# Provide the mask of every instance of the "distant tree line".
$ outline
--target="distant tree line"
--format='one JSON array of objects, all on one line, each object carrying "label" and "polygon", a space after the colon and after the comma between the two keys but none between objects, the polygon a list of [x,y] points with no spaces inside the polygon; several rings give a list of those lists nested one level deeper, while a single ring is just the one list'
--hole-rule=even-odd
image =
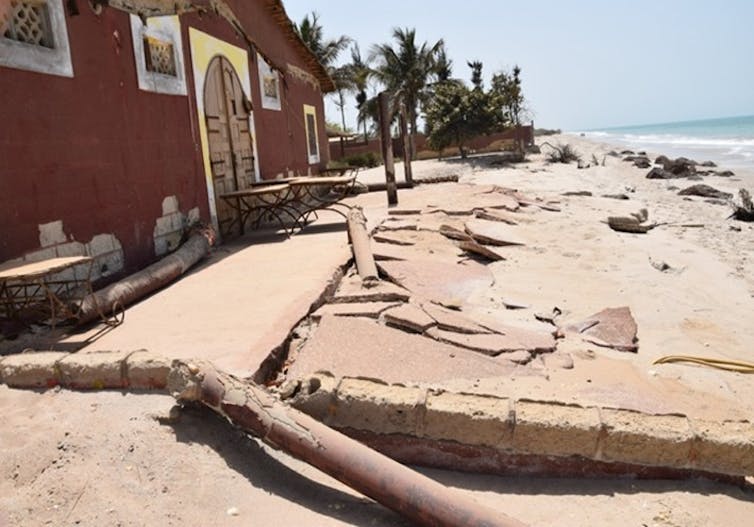
[{"label": "distant tree line", "polygon": [[[453,76],[453,65],[447,54],[444,41],[417,43],[415,28],[393,28],[391,43],[373,45],[366,56],[362,56],[359,46],[348,36],[326,39],[317,12],[311,12],[295,27],[300,37],[327,69],[336,85],[336,105],[341,109],[341,129],[346,130],[345,111],[347,96],[354,95],[357,111],[357,125],[362,128],[365,138],[369,136],[369,124],[377,122],[378,109],[376,95],[369,96],[370,88],[387,91],[391,95],[393,118],[402,103],[406,109],[409,133],[416,135],[420,114],[423,118],[429,143],[436,151],[451,146],[458,146],[462,155],[466,155],[465,143],[471,138],[500,131],[520,124],[527,114],[526,101],[522,91],[521,68],[516,66],[510,71],[500,71],[493,75],[489,88],[485,89],[483,78],[483,64],[478,61],[467,62],[471,72],[471,86]],[[350,61],[336,65],[338,57],[350,47]]]}]

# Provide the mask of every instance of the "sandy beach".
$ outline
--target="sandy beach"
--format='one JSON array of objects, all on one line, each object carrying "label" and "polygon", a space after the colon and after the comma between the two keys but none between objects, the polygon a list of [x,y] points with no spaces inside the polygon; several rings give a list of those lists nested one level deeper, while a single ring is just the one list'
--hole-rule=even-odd
[{"label": "sandy beach", "polygon": [[[682,364],[653,365],[657,358],[676,354],[754,361],[751,330],[754,320],[754,225],[730,220],[730,206],[677,195],[694,181],[645,179],[647,171],[608,154],[621,148],[571,135],[540,137],[551,144],[570,143],[588,164],[594,156],[599,165],[581,169],[575,164],[550,164],[543,154],[530,154],[524,163],[499,165],[494,155],[414,163],[415,179],[457,175],[460,182],[418,186],[399,193],[401,208],[463,208],[460,195],[488,191],[496,186],[513,189],[547,207],[528,206],[510,214],[517,224],[511,228],[526,244],[499,248],[507,259],[484,265],[494,279],[491,286],[467,291],[461,312],[470,319],[541,327],[534,314],[557,312],[558,327],[584,320],[605,308],[629,307],[638,328],[638,352],[629,353],[594,345],[570,334],[558,340],[558,361],[544,353],[502,375],[446,375],[440,380],[413,383],[453,391],[621,408],[656,414],[680,413],[709,421],[750,420],[754,412],[754,386],[747,375]],[[205,412],[190,411],[170,427],[157,421],[168,413],[172,399],[162,395],[54,391],[24,392],[0,386],[0,409],[6,421],[0,439],[7,451],[0,463],[0,525],[200,525],[280,524],[282,510],[287,522],[311,525],[403,525],[402,520],[319,472],[247,438]],[[689,526],[743,524],[754,512],[752,489],[704,481],[657,481],[498,477],[423,469],[425,474],[532,525]],[[658,226],[646,234],[617,233],[606,225],[607,216],[623,216],[645,208]],[[369,193],[350,199],[363,206],[372,226],[390,222],[384,193]],[[754,171],[737,170],[734,177],[705,176],[704,183],[735,195],[740,187],[754,190]],[[333,374],[377,376],[355,349]],[[289,378],[301,377],[327,366],[316,358],[305,362],[306,346],[298,357],[292,356]],[[453,249],[434,250],[418,243],[413,250],[431,253],[433,258],[468,259]],[[458,222],[460,215],[417,214],[417,222]],[[434,366],[413,363],[409,353],[398,373],[405,376]],[[382,167],[359,174],[363,183],[385,181]],[[628,199],[604,197],[623,193]],[[663,152],[647,152],[651,159]]]}]

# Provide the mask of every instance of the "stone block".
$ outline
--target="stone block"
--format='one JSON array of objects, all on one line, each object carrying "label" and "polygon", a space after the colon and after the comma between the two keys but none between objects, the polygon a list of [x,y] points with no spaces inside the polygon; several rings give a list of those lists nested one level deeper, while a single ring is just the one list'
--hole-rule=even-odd
[{"label": "stone block", "polygon": [[61,384],[66,387],[76,389],[119,389],[127,387],[128,383],[126,375],[126,360],[132,352],[110,352],[77,353],[70,355],[58,363],[60,373]]},{"label": "stone block", "polygon": [[754,476],[754,425],[746,421],[733,421],[711,422],[694,420],[690,423],[695,434],[691,458],[693,467],[702,470],[718,473],[745,476]]},{"label": "stone block", "polygon": [[170,361],[164,358],[147,351],[136,351],[127,357],[126,363],[127,377],[127,382],[129,387],[139,389],[164,389],[167,385],[167,377],[170,370]]},{"label": "stone block", "polygon": [[66,242],[67,240],[66,236],[63,230],[63,223],[60,219],[46,224],[38,224],[40,247],[47,247]]},{"label": "stone block", "polygon": [[638,464],[643,465],[682,468],[688,466],[693,435],[686,417],[679,415],[654,415],[625,410],[614,410],[602,409],[601,414],[604,432],[600,442],[601,455],[603,460]]},{"label": "stone block", "polygon": [[339,380],[327,373],[317,373],[298,382],[297,391],[288,401],[295,408],[320,421],[327,421],[336,411],[335,395]]},{"label": "stone block", "polygon": [[430,439],[454,441],[466,445],[480,445],[501,448],[506,448],[510,446],[513,424],[509,399],[443,392],[437,393],[430,392],[427,398],[423,427],[423,436]]},{"label": "stone block", "polygon": [[515,425],[513,433],[513,447],[516,451],[542,455],[565,456],[576,455],[591,459],[596,455],[601,426],[599,411],[595,408],[587,408],[574,405],[567,405],[555,403],[520,400],[515,403]]},{"label": "stone block", "polygon": [[435,321],[417,305],[407,303],[391,309],[385,312],[382,316],[387,324],[412,332],[423,333],[435,324]]},{"label": "stone block", "polygon": [[7,356],[0,363],[0,381],[8,386],[16,388],[50,388],[59,384],[59,372],[56,363],[69,355],[67,353],[57,352],[36,352],[34,353],[25,353]]},{"label": "stone block", "polygon": [[367,430],[380,434],[397,434],[416,435],[424,407],[425,390],[394,385],[388,385],[373,381],[361,379],[346,378],[342,380],[337,392],[337,408],[329,424],[338,427],[346,427],[363,430]]},{"label": "stone block", "polygon": [[174,194],[163,199],[162,206],[162,215],[166,216],[172,213],[179,211],[179,203],[178,199]]},{"label": "stone block", "polygon": [[113,235],[109,234],[99,234],[94,236],[90,242],[87,245],[89,255],[95,257],[99,255],[111,252],[120,248],[120,244],[115,244]]}]

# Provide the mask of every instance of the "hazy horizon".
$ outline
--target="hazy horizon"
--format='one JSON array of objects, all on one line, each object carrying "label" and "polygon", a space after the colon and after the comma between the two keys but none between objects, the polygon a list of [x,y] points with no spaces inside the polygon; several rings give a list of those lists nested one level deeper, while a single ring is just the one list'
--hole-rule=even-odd
[{"label": "hazy horizon", "polygon": [[[418,42],[444,39],[454,66],[454,76],[468,81],[470,74],[466,61],[482,60],[486,81],[495,72],[518,64],[522,69],[523,86],[537,127],[583,130],[754,115],[754,69],[749,66],[754,50],[754,33],[749,29],[754,16],[754,2],[731,0],[722,4],[673,0],[661,4],[645,0],[634,1],[630,5],[589,0],[563,3],[546,0],[532,4],[499,4],[482,0],[470,0],[445,11],[441,2],[384,0],[379,9],[365,10],[364,5],[343,0],[315,3],[302,0],[284,0],[286,9],[293,22],[299,22],[308,12],[318,11],[326,38],[346,34],[358,42],[364,55],[373,44],[391,41],[392,27],[416,27]],[[354,96],[348,95],[347,125],[355,126]],[[328,121],[341,122],[337,108],[330,101],[327,112]],[[342,60],[350,59],[350,52],[343,53]]]}]

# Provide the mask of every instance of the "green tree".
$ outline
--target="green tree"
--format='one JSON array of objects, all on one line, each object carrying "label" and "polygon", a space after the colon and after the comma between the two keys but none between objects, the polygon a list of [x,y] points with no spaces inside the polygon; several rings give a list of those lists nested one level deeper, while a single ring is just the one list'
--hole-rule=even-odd
[{"label": "green tree", "polygon": [[313,12],[305,16],[299,24],[294,24],[294,28],[298,35],[326,69],[335,83],[338,97],[336,103],[340,108],[343,128],[346,129],[344,108],[345,104],[345,92],[351,89],[350,78],[347,68],[334,66],[339,56],[353,41],[350,37],[343,35],[333,39],[325,39],[323,27],[320,22],[318,13]]},{"label": "green tree", "polygon": [[503,124],[510,124],[514,126],[520,125],[527,111],[526,106],[526,102],[523,93],[521,79],[521,68],[516,65],[511,72],[502,71],[495,74],[492,79],[491,86],[491,95],[494,99],[494,105],[498,107],[500,111],[499,116]]},{"label": "green tree", "polygon": [[358,111],[357,120],[357,124],[363,126],[365,142],[368,138],[367,123],[372,117],[369,110],[368,100],[369,101],[367,90],[369,86],[369,81],[372,75],[372,71],[367,60],[362,57],[358,44],[354,44],[351,49],[351,62],[346,65],[351,90],[355,93],[356,107]]},{"label": "green tree", "polygon": [[[417,131],[418,108],[428,86],[438,78],[438,71],[441,75],[449,73],[449,62],[444,52],[444,42],[440,40],[431,45],[425,42],[418,46],[415,29],[395,28],[392,35],[395,45],[388,43],[373,46],[369,57],[375,61],[374,76],[392,95],[394,102],[405,104],[408,116],[409,132],[413,136]],[[394,103],[394,110],[399,106]]]},{"label": "green tree", "polygon": [[482,75],[482,62],[475,61],[467,63],[472,71],[472,86],[470,90],[462,81],[452,80],[437,83],[433,88],[432,95],[424,104],[425,124],[429,143],[432,148],[439,151],[453,144],[458,147],[462,158],[466,158],[468,154],[465,144],[469,139],[495,131],[499,126],[499,122],[496,118],[496,108],[492,105],[493,99],[483,88]]}]

